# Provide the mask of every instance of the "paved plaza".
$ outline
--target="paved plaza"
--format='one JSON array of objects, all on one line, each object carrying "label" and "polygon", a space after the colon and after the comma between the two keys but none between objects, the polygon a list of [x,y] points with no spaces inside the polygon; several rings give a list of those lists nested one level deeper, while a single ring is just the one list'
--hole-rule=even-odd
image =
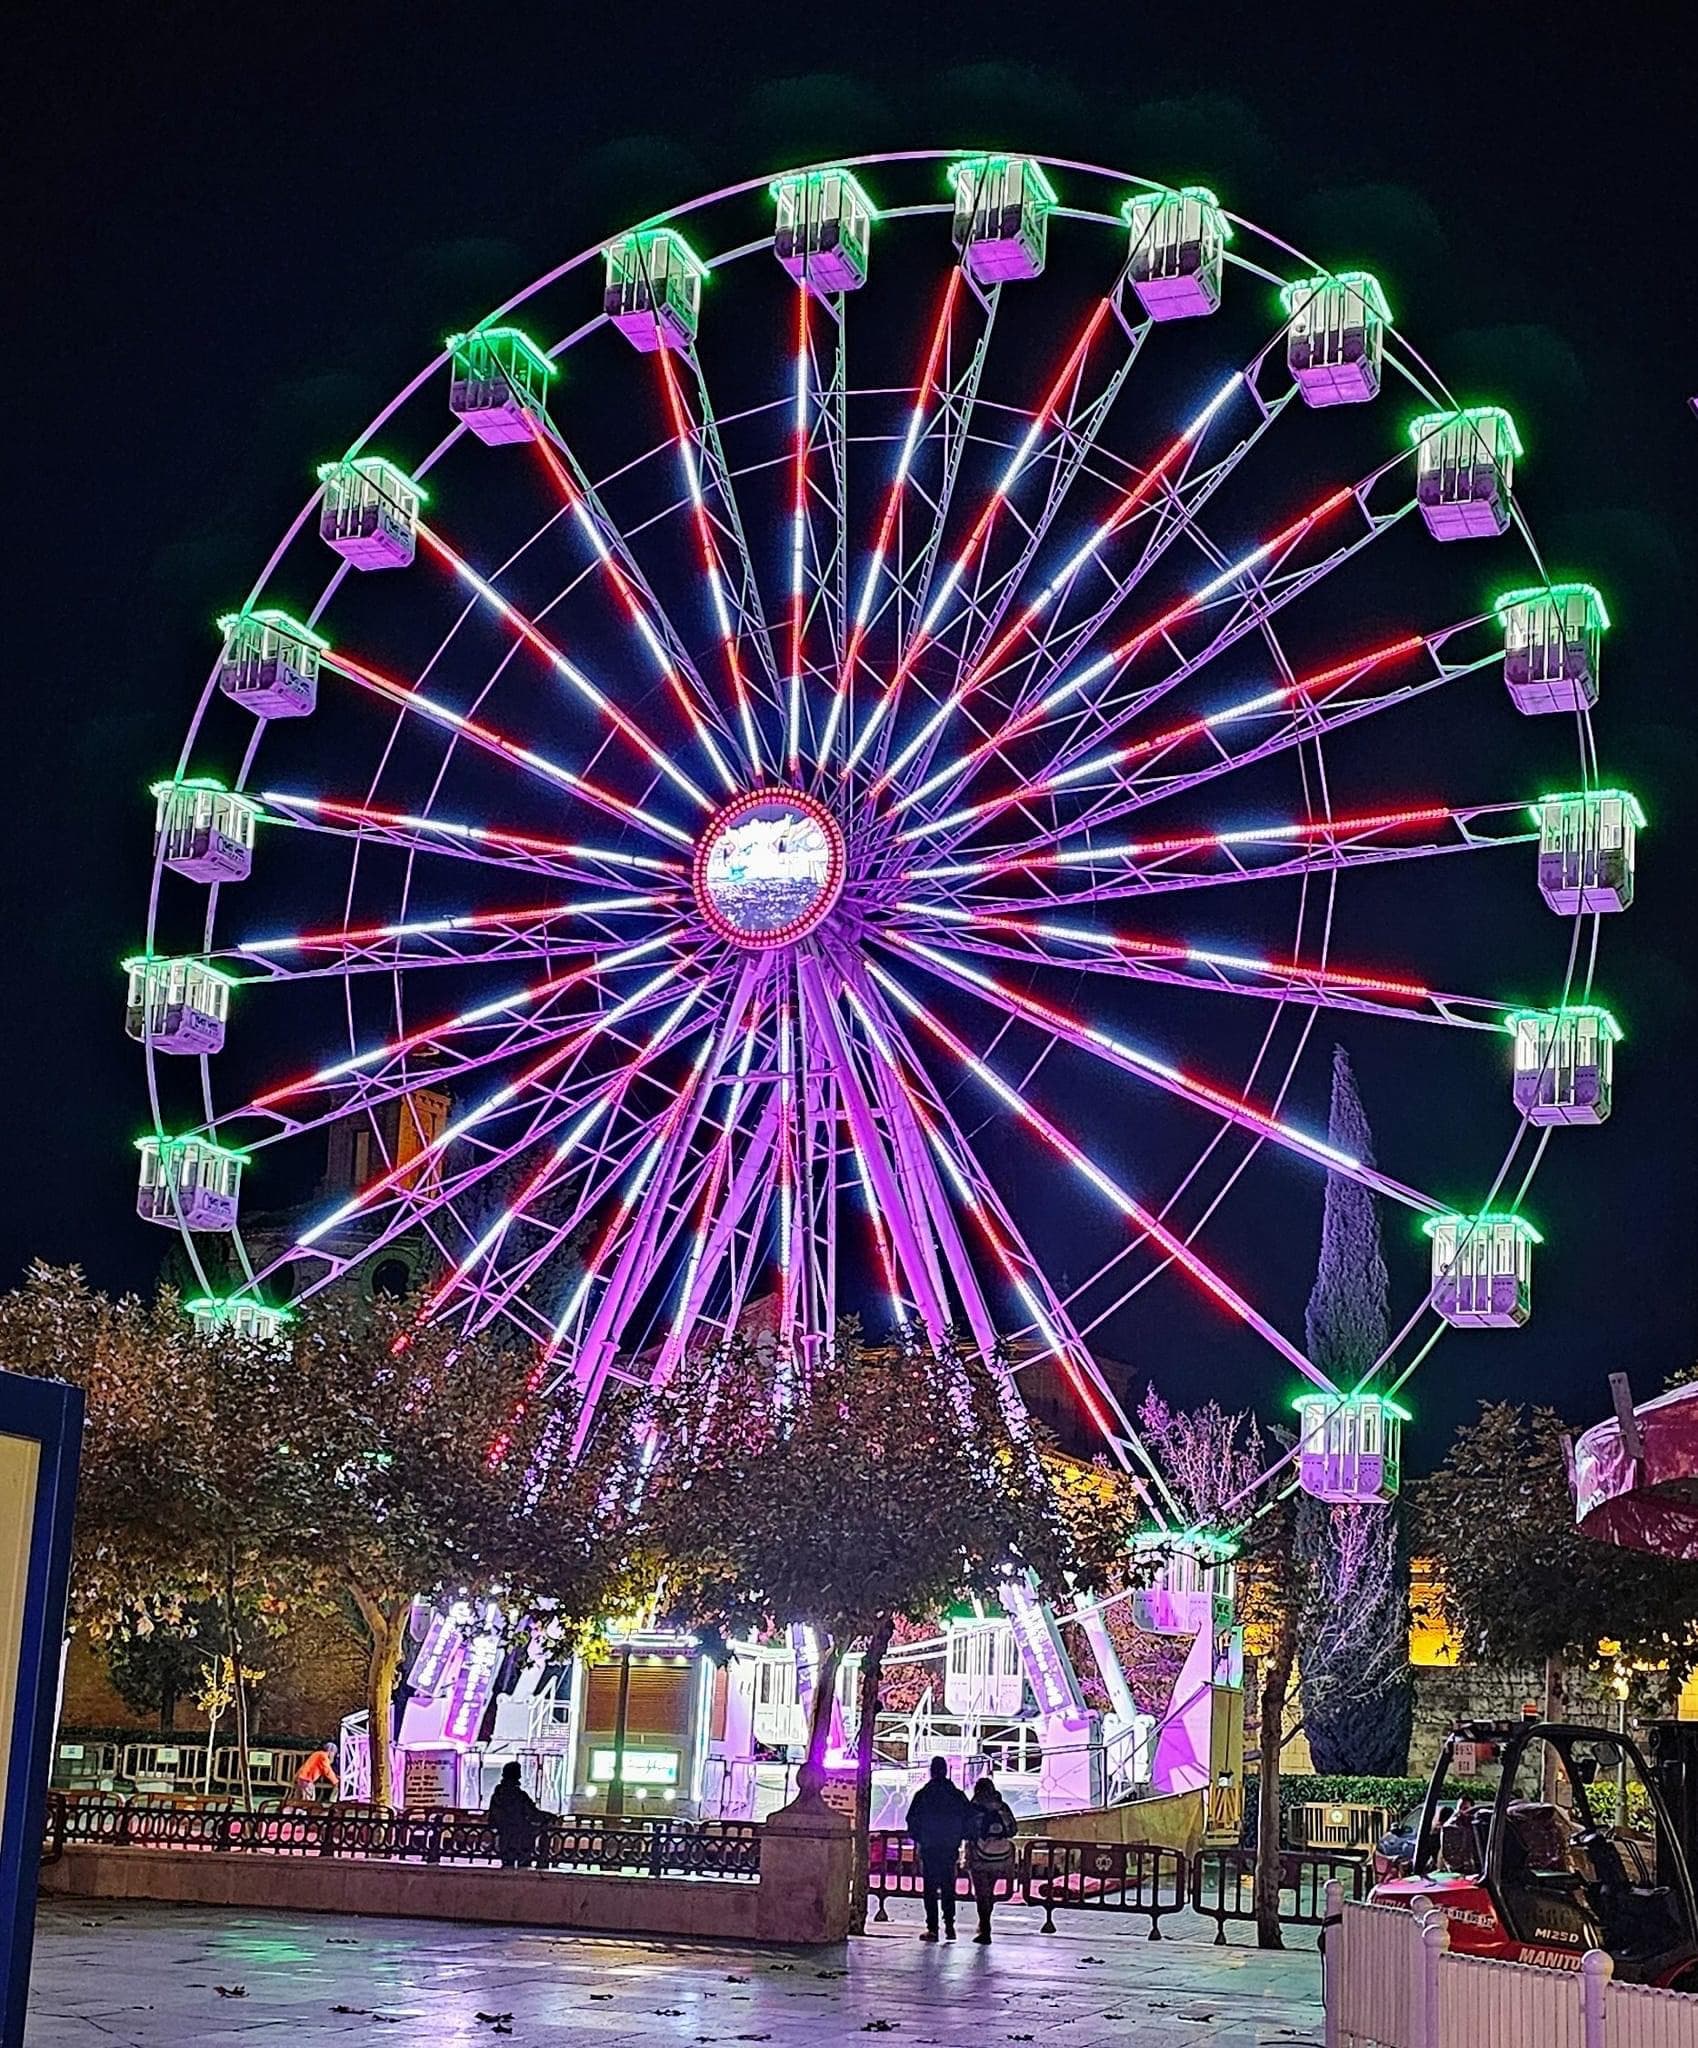
[{"label": "paved plaza", "polygon": [[533,2043],[653,2041],[677,2048],[766,2042],[773,2048],[814,2048],[891,2034],[894,2048],[990,2048],[1028,2042],[1054,2048],[1320,2048],[1319,1971],[1312,1930],[1293,1931],[1291,1952],[1266,1956],[1247,1946],[1213,1947],[1205,1923],[1168,1923],[1180,1932],[1152,1945],[1136,1921],[1065,1927],[1047,1938],[1030,1910],[1001,1913],[993,1946],[921,1944],[913,1908],[893,1905],[891,1923],[841,1948],[778,1953],[676,1941],[626,1940],[414,1921],[222,1913],[208,1909],[63,1901],[43,1904],[26,2048],[181,2048],[181,2044],[291,2043],[474,2044],[507,2037]]}]

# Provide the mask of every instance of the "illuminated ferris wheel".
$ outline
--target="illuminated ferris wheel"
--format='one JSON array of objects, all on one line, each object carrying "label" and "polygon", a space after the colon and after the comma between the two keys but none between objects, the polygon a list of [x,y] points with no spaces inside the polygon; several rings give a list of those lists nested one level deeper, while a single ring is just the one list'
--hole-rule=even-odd
[{"label": "illuminated ferris wheel", "polygon": [[[174,773],[160,782],[146,952],[129,964],[129,1031],[145,1044],[154,1127],[140,1142],[140,1213],[183,1234],[204,1283],[196,1317],[258,1330],[402,1241],[431,1246],[429,1312],[472,1332],[504,1319],[536,1345],[538,1386],[577,1385],[587,1423],[610,1383],[664,1380],[687,1350],[762,1315],[782,1354],[803,1359],[849,1310],[1055,1362],[1116,1457],[1141,1453],[1093,1350],[1147,1286],[1192,1288],[1310,1386],[1303,1483],[1347,1500],[1396,1489],[1397,1384],[1437,1328],[1526,1321],[1535,1232],[1521,1204],[1550,1127],[1608,1115],[1616,1025],[1591,996],[1598,918],[1631,902],[1638,811],[1599,782],[1589,727],[1607,615],[1595,589],[1547,575],[1514,499],[1518,433],[1503,406],[1457,402],[1401,337],[1373,275],[1325,269],[1225,211],[1212,193],[1034,157],[923,152],[807,169],[711,195],[571,259],[447,346],[335,462],[234,612]],[[1432,1240],[1431,1278],[1370,1381],[1336,1389],[1255,1298],[1230,1232],[1291,1186],[1344,1175],[1414,1213]],[[1341,1150],[1287,1106],[1339,1030],[1445,1032],[1451,1064],[1502,1094],[1466,1203]],[[1361,939],[1460,864],[1525,928],[1550,908],[1540,1008],[1433,984]],[[364,1172],[283,1241],[244,1227],[244,1211],[299,1198],[330,1129],[355,1126]],[[1542,716],[1516,787],[1480,785],[1463,735]]]}]

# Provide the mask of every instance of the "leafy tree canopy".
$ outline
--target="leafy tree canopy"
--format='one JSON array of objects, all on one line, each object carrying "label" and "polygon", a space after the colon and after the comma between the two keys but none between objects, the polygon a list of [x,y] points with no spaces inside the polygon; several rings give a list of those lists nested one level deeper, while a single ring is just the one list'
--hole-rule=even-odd
[{"label": "leafy tree canopy", "polygon": [[1619,1642],[1626,1657],[1685,1671],[1698,1649],[1698,1574],[1676,1563],[1597,1543],[1577,1530],[1568,1476],[1564,1423],[1552,1409],[1503,1402],[1482,1404],[1479,1419],[1458,1431],[1441,1468],[1415,1488],[1416,1546],[1439,1567],[1447,1622],[1469,1656],[1523,1664],[1555,1657],[1595,1661],[1601,1639]]}]

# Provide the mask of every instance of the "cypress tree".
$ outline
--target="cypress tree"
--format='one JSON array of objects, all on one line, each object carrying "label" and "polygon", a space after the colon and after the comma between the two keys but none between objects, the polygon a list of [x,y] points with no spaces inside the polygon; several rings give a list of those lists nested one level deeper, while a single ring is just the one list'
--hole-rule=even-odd
[{"label": "cypress tree", "polygon": [[[1310,1562],[1313,1583],[1337,1602],[1360,1606],[1360,1613],[1321,1615],[1303,1650],[1302,1680],[1307,1738],[1316,1771],[1331,1774],[1402,1775],[1406,1769],[1413,1703],[1405,1649],[1408,1623],[1406,1559],[1393,1527],[1351,1527],[1361,1517],[1393,1517],[1394,1507],[1333,1507],[1305,1498],[1300,1503],[1297,1545]],[[1317,1271],[1304,1318],[1309,1357],[1346,1391],[1359,1381],[1384,1350],[1389,1337],[1388,1278],[1382,1244],[1376,1194],[1342,1173],[1328,1174]],[[1373,1160],[1372,1135],[1348,1055],[1342,1046],[1334,1048],[1328,1141],[1369,1165]]]}]

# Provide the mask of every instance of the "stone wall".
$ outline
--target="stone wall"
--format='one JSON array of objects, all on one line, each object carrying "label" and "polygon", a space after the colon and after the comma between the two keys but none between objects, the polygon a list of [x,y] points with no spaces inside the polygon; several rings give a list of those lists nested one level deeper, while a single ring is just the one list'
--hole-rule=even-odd
[{"label": "stone wall", "polygon": [[[1544,1680],[1541,1668],[1471,1664],[1458,1667],[1415,1667],[1415,1712],[1409,1764],[1409,1775],[1423,1778],[1431,1772],[1445,1734],[1460,1721],[1518,1718],[1527,1702],[1543,1704]],[[1617,1701],[1608,1680],[1596,1673],[1572,1671],[1566,1675],[1564,1714],[1568,1719],[1614,1727],[1617,1722]]]},{"label": "stone wall", "polygon": [[[249,1645],[245,1662],[267,1674],[257,1690],[254,1734],[257,1740],[287,1736],[324,1740],[334,1734],[343,1715],[364,1705],[365,1659],[363,1651],[351,1630],[331,1616],[308,1616],[293,1620],[283,1632]],[[121,1699],[110,1682],[104,1645],[79,1634],[73,1637],[66,1666],[62,1724],[67,1729],[133,1730],[139,1740],[159,1733],[158,1716],[136,1712]],[[206,1719],[186,1697],[178,1702],[172,1732],[192,1738],[206,1729]],[[222,1733],[232,1733],[227,1720]]]}]

